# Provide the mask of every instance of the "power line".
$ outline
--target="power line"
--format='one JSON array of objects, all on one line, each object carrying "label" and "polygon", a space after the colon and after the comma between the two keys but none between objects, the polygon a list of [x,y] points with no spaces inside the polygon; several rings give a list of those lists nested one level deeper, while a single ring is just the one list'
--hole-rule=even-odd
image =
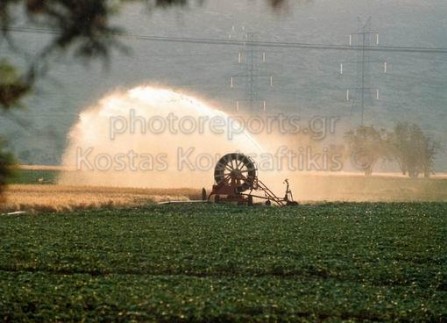
[{"label": "power line", "polygon": [[[264,47],[287,48],[303,49],[322,50],[347,51],[355,51],[359,50],[363,51],[384,52],[411,53],[430,53],[447,54],[447,48],[398,46],[376,46],[372,47],[342,45],[328,44],[293,42],[282,42],[260,41],[250,40],[250,46]],[[248,42],[231,39],[222,39],[200,38],[145,35],[121,33],[115,33],[116,36],[124,37],[130,39],[149,41],[183,43],[215,45],[242,46]],[[9,27],[5,30],[12,32],[31,33],[50,34],[56,35],[60,33],[56,30],[43,28],[25,27]]]}]

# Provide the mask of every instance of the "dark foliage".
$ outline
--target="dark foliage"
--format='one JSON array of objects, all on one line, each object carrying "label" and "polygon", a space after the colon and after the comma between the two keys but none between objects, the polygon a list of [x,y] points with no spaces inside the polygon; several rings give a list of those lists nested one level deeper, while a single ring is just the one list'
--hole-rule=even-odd
[{"label": "dark foliage", "polygon": [[424,177],[429,177],[433,172],[433,165],[436,154],[439,152],[440,144],[424,133],[418,125],[401,122],[398,122],[395,127],[390,142],[391,149],[393,153],[394,158],[398,163],[403,174],[413,178],[418,177],[420,173],[424,174]]},{"label": "dark foliage", "polygon": [[4,142],[0,141],[0,203],[2,200],[2,194],[6,185],[8,182],[9,178],[11,178],[14,174],[14,159],[12,155],[4,150],[3,147],[3,143]]},{"label": "dark foliage", "polygon": [[425,134],[421,128],[417,125],[403,122],[398,122],[392,131],[384,130],[377,130],[372,126],[361,126],[346,133],[345,138],[349,149],[351,160],[356,168],[362,171],[367,175],[371,175],[374,167],[380,159],[387,160],[391,160],[396,162],[404,175],[415,178],[422,174],[426,177],[430,177],[433,172],[433,167],[435,158],[441,147],[437,141]]}]

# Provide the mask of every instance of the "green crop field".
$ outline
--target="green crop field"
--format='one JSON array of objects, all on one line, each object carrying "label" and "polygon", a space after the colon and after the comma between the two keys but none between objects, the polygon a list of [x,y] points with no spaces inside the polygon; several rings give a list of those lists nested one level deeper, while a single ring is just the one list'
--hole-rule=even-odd
[{"label": "green crop field", "polygon": [[137,208],[92,210],[53,214],[0,216],[0,320],[8,322],[25,321],[336,321],[447,321],[447,203],[326,203],[289,208],[243,207],[229,205],[191,204],[149,205]]}]

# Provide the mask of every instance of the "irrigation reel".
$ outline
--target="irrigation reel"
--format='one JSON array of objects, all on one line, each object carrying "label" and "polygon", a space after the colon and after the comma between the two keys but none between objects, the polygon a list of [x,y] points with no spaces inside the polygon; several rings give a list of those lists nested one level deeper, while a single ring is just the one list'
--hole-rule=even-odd
[{"label": "irrigation reel", "polygon": [[238,153],[230,153],[223,156],[217,163],[214,170],[214,178],[215,182],[209,195],[208,200],[213,196],[216,203],[223,201],[236,202],[240,204],[246,203],[249,205],[253,205],[253,198],[265,199],[265,205],[269,205],[273,202],[280,206],[293,205],[299,204],[294,201],[287,178],[284,182],[287,186],[284,198],[280,198],[273,193],[263,182],[258,179],[257,172],[257,167],[254,161],[248,156]]}]

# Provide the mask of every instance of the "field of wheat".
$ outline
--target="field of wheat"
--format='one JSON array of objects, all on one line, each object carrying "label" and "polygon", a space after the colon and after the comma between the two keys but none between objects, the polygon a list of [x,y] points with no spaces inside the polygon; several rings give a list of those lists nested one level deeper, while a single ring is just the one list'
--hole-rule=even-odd
[{"label": "field of wheat", "polygon": [[7,200],[0,205],[0,212],[3,213],[19,211],[25,211],[31,213],[35,212],[54,211],[58,212],[92,208],[126,206],[131,206],[163,201],[196,199],[200,198],[200,191],[192,189],[149,189],[133,188],[93,187],[73,186],[30,184],[14,184],[8,186],[5,196]]}]

